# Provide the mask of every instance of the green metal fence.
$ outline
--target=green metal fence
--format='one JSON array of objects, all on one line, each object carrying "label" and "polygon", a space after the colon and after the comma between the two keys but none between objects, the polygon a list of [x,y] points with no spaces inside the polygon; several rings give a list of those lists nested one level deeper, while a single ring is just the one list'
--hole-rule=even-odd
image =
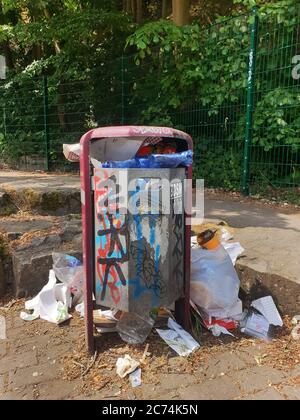
[{"label": "green metal fence", "polygon": [[245,193],[263,193],[269,190],[299,188],[300,182],[300,4],[297,15],[282,21],[273,16],[260,16],[254,8],[250,16],[244,15],[218,23],[207,28],[200,34],[204,45],[199,66],[206,71],[204,79],[182,91],[179,83],[180,104],[168,102],[168,91],[162,82],[166,69],[172,73],[172,63],[168,62],[161,65],[153,54],[137,66],[134,55],[123,57],[98,70],[98,77],[71,81],[49,77],[25,79],[18,85],[14,83],[3,85],[0,89],[0,104],[2,111],[0,118],[0,159],[10,163],[17,163],[21,167],[51,170],[68,170],[75,167],[65,161],[62,154],[62,144],[76,142],[84,132],[95,126],[129,124],[147,124],[173,126],[188,132],[194,137],[195,149],[194,177],[204,178],[206,186],[241,190]]}]

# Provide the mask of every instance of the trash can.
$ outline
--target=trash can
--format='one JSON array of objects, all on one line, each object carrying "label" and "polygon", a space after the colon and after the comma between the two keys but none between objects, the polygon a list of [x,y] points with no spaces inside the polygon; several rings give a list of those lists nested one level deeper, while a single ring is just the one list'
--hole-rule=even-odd
[{"label": "trash can", "polygon": [[[126,167],[127,162],[134,157],[144,144],[151,145],[172,141],[180,152],[192,150],[192,138],[185,133],[175,129],[160,127],[121,126],[100,128],[89,131],[81,138],[80,165],[83,237],[83,259],[85,279],[85,309],[86,341],[89,352],[94,350],[93,322],[93,309],[98,305],[109,308],[116,308],[126,312],[133,312],[142,315],[153,308],[166,307],[175,303],[175,313],[177,321],[185,328],[189,328],[190,239],[190,227],[186,220],[190,213],[191,203],[191,191],[185,188],[185,179],[192,179],[192,166],[182,167],[142,168]],[[121,167],[105,167],[100,163],[107,162],[119,162]],[[168,184],[170,188],[163,188]]]}]

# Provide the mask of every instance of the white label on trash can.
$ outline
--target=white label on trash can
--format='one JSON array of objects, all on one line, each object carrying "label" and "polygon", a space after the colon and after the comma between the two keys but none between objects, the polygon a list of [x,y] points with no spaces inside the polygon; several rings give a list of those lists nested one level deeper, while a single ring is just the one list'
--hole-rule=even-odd
[{"label": "white label on trash can", "polygon": [[82,188],[81,190],[81,202],[84,206],[85,204],[85,192]]}]

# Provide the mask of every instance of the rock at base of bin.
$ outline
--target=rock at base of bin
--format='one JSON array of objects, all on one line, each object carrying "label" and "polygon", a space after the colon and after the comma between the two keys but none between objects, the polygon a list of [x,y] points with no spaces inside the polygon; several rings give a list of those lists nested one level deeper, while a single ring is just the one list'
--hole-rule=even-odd
[{"label": "rock at base of bin", "polygon": [[52,267],[52,251],[62,252],[73,255],[80,258],[81,254],[80,250],[69,249],[66,245],[61,250],[62,240],[57,234],[35,238],[25,245],[21,245],[13,251],[12,258],[14,280],[13,285],[14,293],[17,298],[27,297],[31,297],[36,295],[48,281],[49,271]]}]

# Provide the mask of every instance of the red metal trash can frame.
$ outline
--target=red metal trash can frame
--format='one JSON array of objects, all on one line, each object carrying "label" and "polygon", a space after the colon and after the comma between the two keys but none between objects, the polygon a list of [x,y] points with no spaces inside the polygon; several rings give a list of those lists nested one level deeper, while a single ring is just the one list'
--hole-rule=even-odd
[{"label": "red metal trash can frame", "polygon": [[[93,301],[94,277],[94,231],[93,227],[94,207],[93,192],[91,184],[91,179],[92,175],[90,157],[90,147],[93,142],[107,139],[122,138],[133,139],[143,137],[149,138],[154,137],[159,137],[163,140],[175,139],[186,141],[186,150],[193,150],[193,145],[192,138],[187,134],[181,131],[171,128],[164,127],[130,126],[119,126],[115,127],[104,127],[91,130],[81,137],[80,144],[80,168],[81,190],[83,244],[84,286],[84,300],[85,318],[86,344],[88,351],[93,352],[95,347],[93,320],[93,313],[94,305]],[[186,329],[189,329],[190,269],[190,244],[191,228],[190,224],[185,223],[184,256],[184,296],[175,302],[175,313],[177,321]],[[191,217],[192,197],[191,189],[187,187],[185,201],[186,202],[184,220]],[[186,179],[192,180],[192,167],[191,165],[186,168]]]}]

